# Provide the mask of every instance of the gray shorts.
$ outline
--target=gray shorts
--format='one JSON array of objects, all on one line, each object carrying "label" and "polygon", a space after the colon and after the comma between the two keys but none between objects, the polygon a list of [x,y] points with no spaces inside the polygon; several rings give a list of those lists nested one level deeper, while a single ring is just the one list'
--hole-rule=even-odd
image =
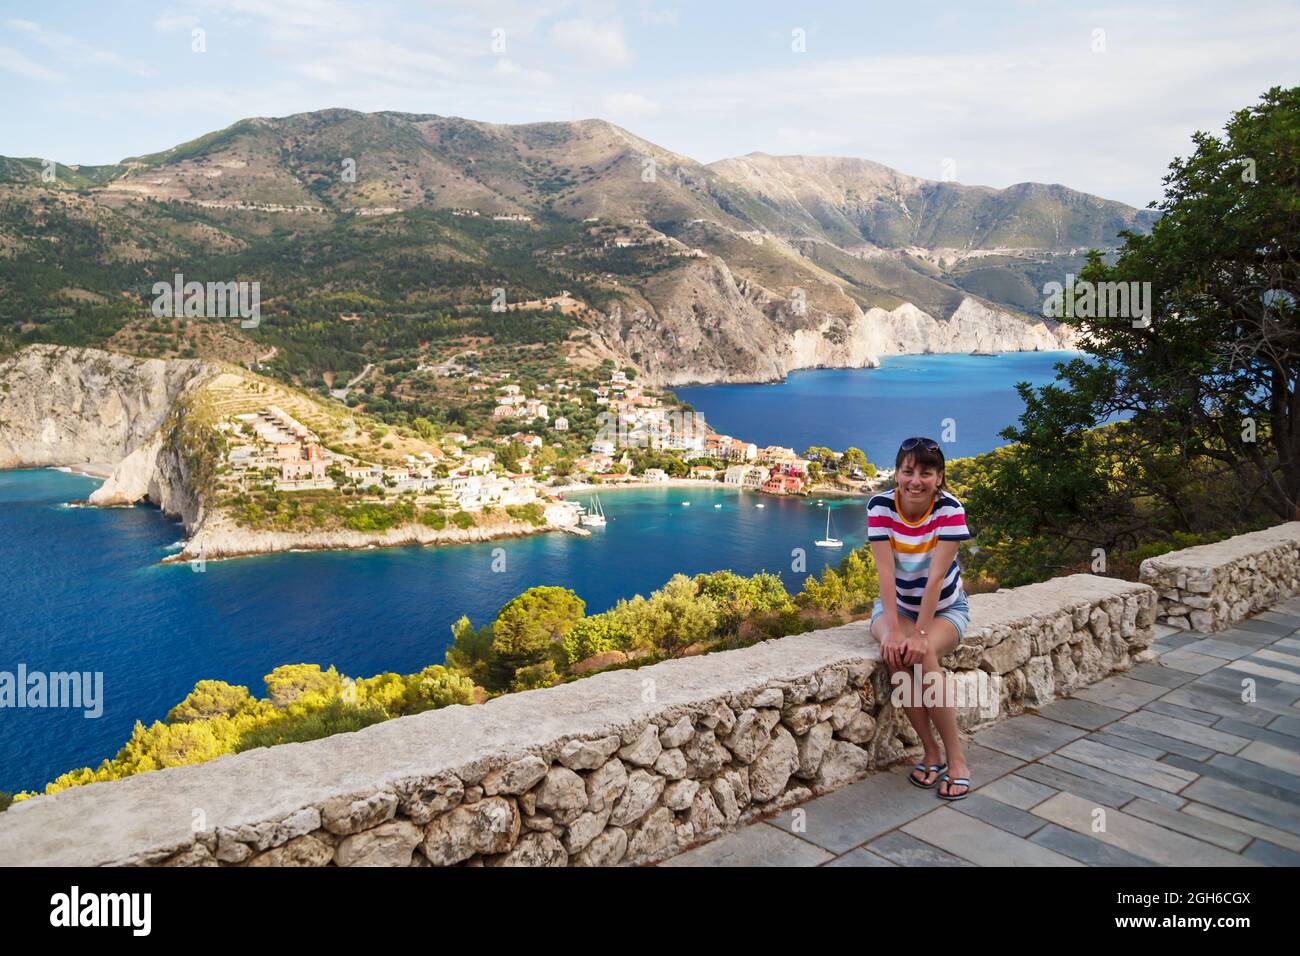
[{"label": "gray shorts", "polygon": [[[950,621],[956,629],[959,642],[963,639],[970,621],[968,599],[963,589],[952,605],[936,613],[936,617]],[[871,625],[885,612],[881,601],[878,597],[874,603],[871,616]],[[918,618],[917,613],[898,604],[898,612],[909,617],[914,623]]]}]

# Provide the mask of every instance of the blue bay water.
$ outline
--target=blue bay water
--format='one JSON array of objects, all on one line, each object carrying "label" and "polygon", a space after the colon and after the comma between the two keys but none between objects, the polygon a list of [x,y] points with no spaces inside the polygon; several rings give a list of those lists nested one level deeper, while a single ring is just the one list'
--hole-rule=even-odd
[{"label": "blue bay water", "polygon": [[[78,710],[0,709],[0,789],[36,788],[65,771],[111,757],[128,737],[134,722],[159,720],[202,678],[221,679],[264,695],[263,676],[280,663],[331,663],[350,676],[412,672],[443,659],[452,623],[464,612],[477,626],[489,622],[502,604],[532,585],[573,587],[594,614],[635,593],[647,594],[676,574],[728,569],[747,575],[765,569],[780,573],[789,589],[798,589],[805,575],[791,572],[791,549],[804,548],[811,573],[865,541],[865,513],[861,499],[785,500],[714,488],[617,490],[600,496],[610,523],[587,538],[557,533],[464,546],[282,554],[208,563],[200,574],[185,564],[159,565],[182,530],[151,506],[117,509],[68,508],[63,503],[88,496],[96,481],[51,470],[0,472],[0,671],[15,672],[20,661],[31,671],[103,671],[104,715],[88,720]],[[815,548],[826,528],[826,506],[844,550]],[[505,572],[492,571],[495,549],[504,550]]]},{"label": "blue bay water", "polygon": [[944,419],[953,419],[956,440],[942,444],[948,458],[980,454],[1007,443],[997,432],[1017,422],[1023,406],[1013,385],[1024,380],[1037,387],[1055,380],[1054,365],[1084,355],[1074,352],[1021,352],[979,356],[963,354],[889,356],[875,369],[821,369],[792,372],[785,382],[768,384],[730,384],[674,388],[675,395],[694,406],[715,430],[764,446],[774,444],[802,451],[811,444],[839,451],[851,446],[862,449],[870,462],[890,469],[900,441],[916,434],[943,440]]},{"label": "blue bay water", "polygon": [[[532,585],[573,587],[593,614],[637,593],[648,594],[676,573],[778,571],[793,592],[806,575],[791,572],[791,549],[804,548],[813,574],[865,540],[863,499],[782,499],[711,488],[618,490],[601,495],[610,523],[587,539],[556,533],[467,546],[283,554],[209,563],[201,574],[184,565],[159,565],[183,532],[152,506],[108,510],[65,507],[93,491],[95,480],[51,470],[0,473],[0,671],[103,671],[104,715],[88,720],[78,710],[0,709],[0,791],[39,787],[59,773],[112,757],[137,721],[159,720],[202,678],[222,679],[263,695],[262,677],[282,663],[332,664],[351,676],[412,672],[443,659],[453,621],[466,613],[477,626],[489,622],[502,604]],[[888,359],[880,370],[796,372],[786,384],[679,389],[716,428],[761,444],[860,446],[872,461],[890,463],[898,440],[913,433],[938,435],[943,417],[957,419],[957,441],[948,454],[974,454],[1002,444],[995,432],[1015,422],[1021,407],[1013,382],[1051,380],[1053,364],[1070,354],[1026,353],[991,357],[923,356]],[[824,532],[828,506],[844,551],[819,550],[813,544]],[[505,572],[492,571],[496,548],[504,549]]]}]

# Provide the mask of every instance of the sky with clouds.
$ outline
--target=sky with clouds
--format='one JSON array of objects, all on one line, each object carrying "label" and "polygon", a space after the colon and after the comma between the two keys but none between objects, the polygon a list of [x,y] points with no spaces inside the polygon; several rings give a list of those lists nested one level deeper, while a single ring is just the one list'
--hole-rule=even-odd
[{"label": "sky with clouds", "polygon": [[908,4],[876,2],[686,2],[682,0],[496,0],[401,2],[394,0],[120,0],[114,3],[0,2],[0,154],[93,165],[161,150],[250,116],[277,116],[329,107],[430,113],[505,123],[604,117],[670,150],[707,162],[752,151],[865,157],[920,177],[938,179],[951,167],[959,182],[1000,187],[1023,181],[1055,182],[1140,206],[1158,197],[1170,158],[1187,154],[1193,130],[1219,131],[1231,111],[1253,103],[1268,87],[1300,85],[1300,3],[1263,0],[1249,4],[1187,0],[1120,5],[1036,0]]}]

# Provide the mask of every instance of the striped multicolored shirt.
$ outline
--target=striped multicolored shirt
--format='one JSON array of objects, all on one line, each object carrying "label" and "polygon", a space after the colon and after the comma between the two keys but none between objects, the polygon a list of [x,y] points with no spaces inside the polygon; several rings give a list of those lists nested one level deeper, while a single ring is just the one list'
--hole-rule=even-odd
[{"label": "striped multicolored shirt", "polygon": [[[926,514],[916,521],[908,521],[902,516],[896,490],[871,496],[868,507],[868,541],[890,540],[894,555],[896,594],[899,607],[919,611],[930,571],[931,554],[939,541],[959,541],[974,537],[967,527],[964,508],[956,498],[945,492],[939,491]],[[955,602],[962,589],[959,563],[955,557],[944,573],[943,583],[935,611],[943,610]]]}]

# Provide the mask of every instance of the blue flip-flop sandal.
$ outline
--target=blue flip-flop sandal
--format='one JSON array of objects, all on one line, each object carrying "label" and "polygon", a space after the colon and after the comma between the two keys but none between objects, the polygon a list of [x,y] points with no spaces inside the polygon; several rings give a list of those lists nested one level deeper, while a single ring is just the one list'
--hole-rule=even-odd
[{"label": "blue flip-flop sandal", "polygon": [[[926,766],[922,763],[918,763],[913,770],[920,770],[926,773],[942,773],[948,768],[946,763]],[[937,786],[941,778],[937,777],[932,782],[928,783],[921,782],[909,772],[908,779],[915,786],[922,789],[931,789]]]},{"label": "blue flip-flop sandal", "polygon": [[962,785],[967,788],[961,793],[956,795],[949,794],[945,795],[942,791],[935,794],[941,799],[952,801],[964,799],[970,793],[970,779],[965,777],[951,778],[945,772],[941,777],[936,780],[936,784],[941,781],[948,781],[950,787],[957,785]]}]

